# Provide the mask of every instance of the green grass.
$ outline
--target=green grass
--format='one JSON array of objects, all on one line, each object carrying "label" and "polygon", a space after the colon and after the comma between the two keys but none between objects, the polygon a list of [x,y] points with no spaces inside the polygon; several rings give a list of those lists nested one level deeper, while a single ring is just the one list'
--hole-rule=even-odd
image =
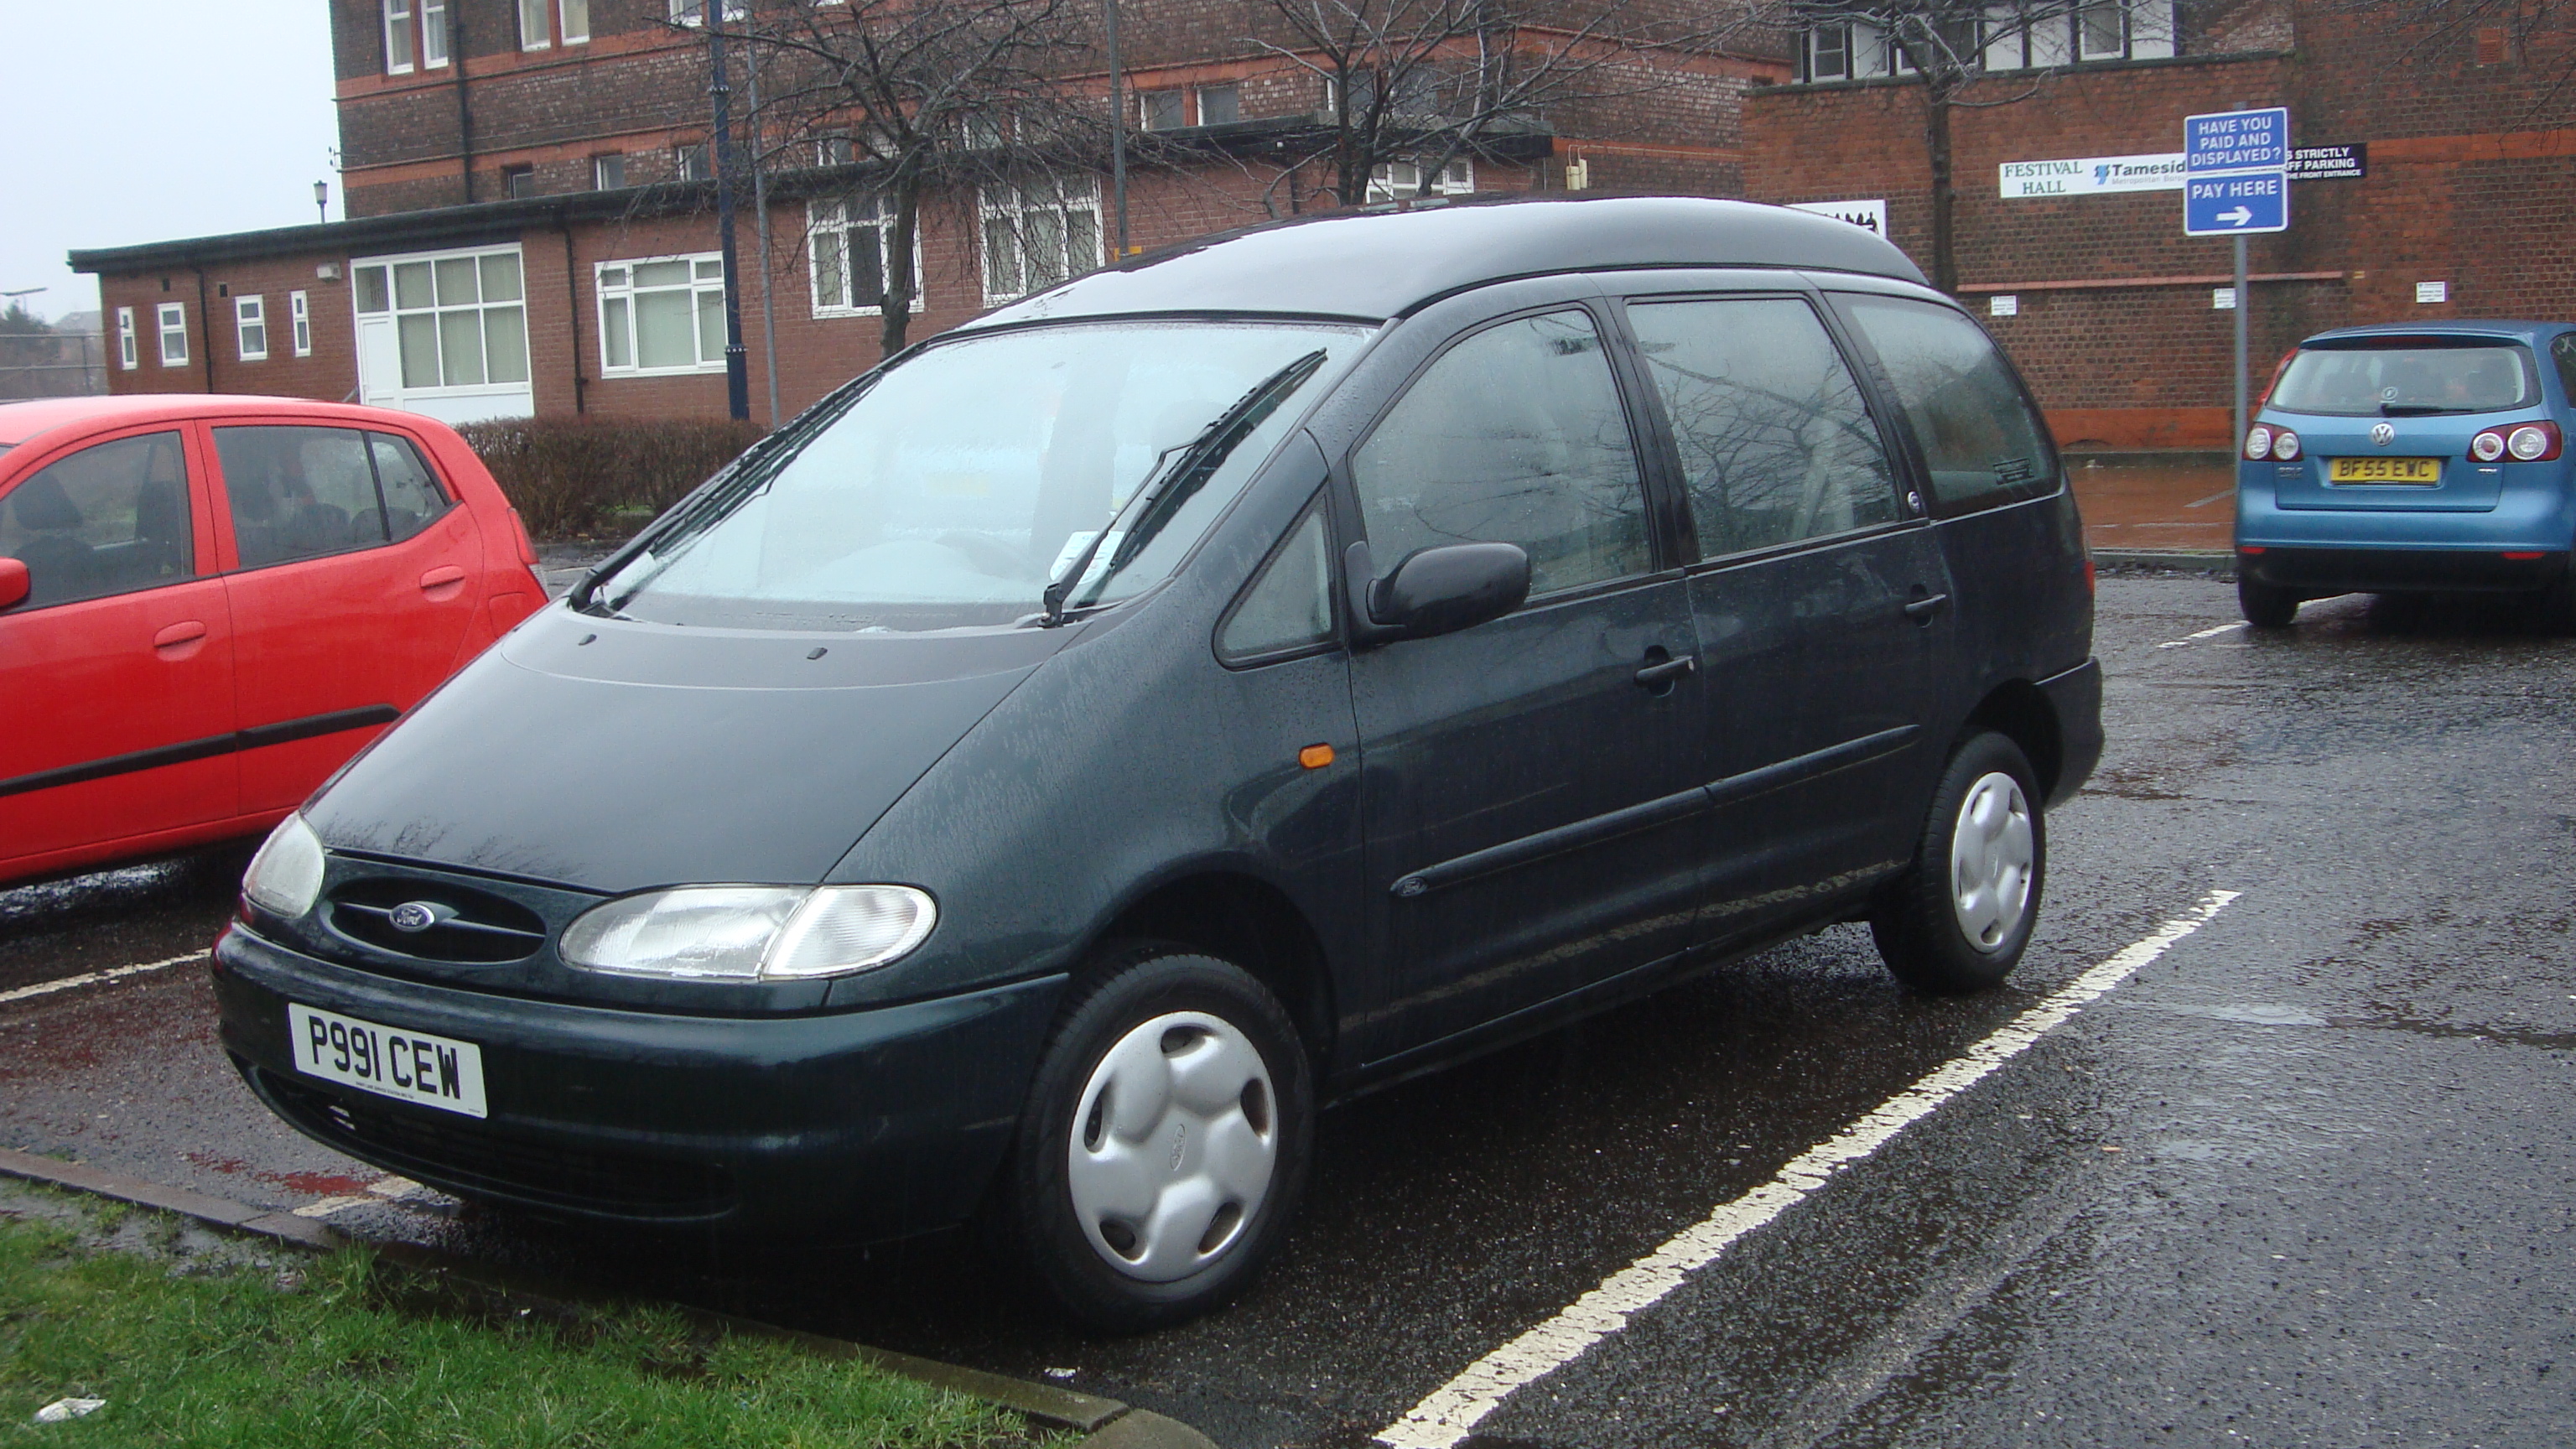
[{"label": "green grass", "polygon": [[[823,1360],[786,1344],[708,1331],[665,1308],[534,1313],[483,1293],[398,1269],[355,1249],[278,1268],[243,1264],[190,1274],[147,1255],[88,1248],[65,1226],[0,1218],[0,1445],[173,1445],[281,1449],[399,1446],[403,1449],[646,1446],[875,1446],[916,1449],[1026,1442],[1030,1431],[1015,1415],[854,1363]],[[105,1398],[106,1407],[80,1420],[38,1426],[35,1410],[62,1397]]]}]

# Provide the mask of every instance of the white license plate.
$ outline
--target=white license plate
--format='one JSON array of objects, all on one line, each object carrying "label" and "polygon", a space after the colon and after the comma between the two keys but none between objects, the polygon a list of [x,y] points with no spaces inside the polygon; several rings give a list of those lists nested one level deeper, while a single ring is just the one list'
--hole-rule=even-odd
[{"label": "white license plate", "polygon": [[479,1048],[475,1044],[394,1028],[288,1003],[289,1028],[298,1071],[391,1098],[480,1118],[487,1115]]}]

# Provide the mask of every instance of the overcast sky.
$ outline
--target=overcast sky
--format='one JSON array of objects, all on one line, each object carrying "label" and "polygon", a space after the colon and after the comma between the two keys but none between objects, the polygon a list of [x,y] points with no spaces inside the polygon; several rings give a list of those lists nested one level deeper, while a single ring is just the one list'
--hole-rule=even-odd
[{"label": "overcast sky", "polygon": [[337,144],[327,10],[320,0],[126,0],[122,3],[0,2],[0,237],[0,291],[46,287],[23,301],[44,318],[98,307],[95,278],[70,272],[63,259],[69,249],[108,247],[313,222],[312,182],[331,181],[330,217],[342,216],[331,151]]}]

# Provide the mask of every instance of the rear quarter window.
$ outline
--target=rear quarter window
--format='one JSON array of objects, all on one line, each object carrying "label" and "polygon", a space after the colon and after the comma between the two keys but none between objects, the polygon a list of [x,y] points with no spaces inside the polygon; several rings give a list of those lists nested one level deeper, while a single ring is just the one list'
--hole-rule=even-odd
[{"label": "rear quarter window", "polygon": [[2044,495],[2058,487],[2057,459],[2043,423],[2031,408],[2002,355],[1984,331],[1958,311],[1937,304],[1877,295],[1845,294],[1838,299],[1877,360],[1923,454],[1938,513],[1948,514]]}]

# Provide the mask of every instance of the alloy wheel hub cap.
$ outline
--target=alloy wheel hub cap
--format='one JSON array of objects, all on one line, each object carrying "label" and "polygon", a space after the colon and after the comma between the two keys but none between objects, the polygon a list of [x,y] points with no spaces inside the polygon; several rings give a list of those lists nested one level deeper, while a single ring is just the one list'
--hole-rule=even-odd
[{"label": "alloy wheel hub cap", "polygon": [[1951,870],[1953,913],[1963,935],[1979,950],[1994,951],[2012,936],[2027,914],[2035,860],[2035,841],[2029,806],[2020,783],[2007,773],[1991,772],[1977,779],[1963,798],[1953,835]]},{"label": "alloy wheel hub cap", "polygon": [[1068,1187],[1085,1238],[1116,1272],[1149,1282],[1174,1282],[1212,1263],[1237,1241],[1267,1195],[1279,1141],[1271,1079],[1260,1053],[1239,1029],[1207,1012],[1180,1012],[1154,1017],[1122,1035],[1092,1071],[1079,1100],[1068,1145]]}]

